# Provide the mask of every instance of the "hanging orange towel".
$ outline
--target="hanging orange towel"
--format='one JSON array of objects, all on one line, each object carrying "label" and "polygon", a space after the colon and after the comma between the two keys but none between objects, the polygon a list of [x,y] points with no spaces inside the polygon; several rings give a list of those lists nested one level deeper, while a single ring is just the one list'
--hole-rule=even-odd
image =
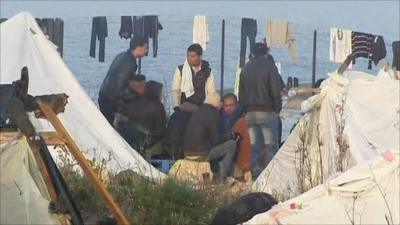
[{"label": "hanging orange towel", "polygon": [[233,132],[239,133],[241,137],[241,140],[239,144],[239,147],[236,159],[236,163],[239,167],[244,172],[250,171],[251,167],[251,149],[250,138],[248,130],[248,123],[245,117],[241,117],[235,124],[233,128]]}]

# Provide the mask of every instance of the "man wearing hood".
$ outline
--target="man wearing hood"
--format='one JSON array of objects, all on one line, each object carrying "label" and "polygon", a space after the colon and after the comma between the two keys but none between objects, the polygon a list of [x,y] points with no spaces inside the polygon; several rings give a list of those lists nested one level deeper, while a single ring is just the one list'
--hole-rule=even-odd
[{"label": "man wearing hood", "polygon": [[208,62],[202,59],[203,49],[199,44],[191,44],[187,50],[187,57],[183,65],[178,66],[175,71],[173,79],[172,88],[172,103],[174,108],[185,102],[188,102],[200,106],[204,101],[207,95],[211,93],[216,91],[215,88],[214,78],[209,64]]}]

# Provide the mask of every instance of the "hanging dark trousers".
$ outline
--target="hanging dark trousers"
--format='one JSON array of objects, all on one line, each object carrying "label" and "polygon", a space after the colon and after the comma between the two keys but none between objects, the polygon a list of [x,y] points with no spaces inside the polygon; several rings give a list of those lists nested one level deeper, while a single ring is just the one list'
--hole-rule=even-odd
[{"label": "hanging dark trousers", "polygon": [[158,20],[158,16],[133,16],[133,36],[140,36],[144,37],[147,41],[147,44],[149,44],[149,39],[151,38],[153,42],[152,44],[153,50],[153,57],[157,57],[158,47],[158,31],[163,29],[161,24],[160,24]]},{"label": "hanging dark trousers", "polygon": [[246,18],[242,18],[241,31],[241,40],[240,55],[240,59],[239,66],[241,69],[245,65],[246,57],[247,38],[249,39],[250,47],[250,52],[253,48],[255,43],[255,39],[257,32],[257,23],[255,19]]},{"label": "hanging dark trousers", "polygon": [[58,49],[57,49],[61,56],[62,58],[63,54],[63,46],[64,26],[64,22],[62,19],[58,18],[55,19],[51,18],[44,18],[42,19],[36,18],[36,21],[43,32],[47,37],[50,41],[51,41],[56,45]]},{"label": "hanging dark trousers", "polygon": [[392,64],[392,68],[396,68],[397,72],[398,71],[400,70],[400,41],[396,41],[392,43],[393,59]]},{"label": "hanging dark trousers", "polygon": [[119,33],[119,35],[121,38],[128,39],[132,38],[133,33],[133,29],[132,18],[131,16],[121,16],[121,25]]},{"label": "hanging dark trousers", "polygon": [[94,58],[95,58],[96,44],[96,37],[99,41],[99,62],[104,62],[105,54],[105,39],[108,35],[107,22],[106,17],[102,16],[103,17],[93,17],[92,22],[92,31],[90,47],[90,56]]}]

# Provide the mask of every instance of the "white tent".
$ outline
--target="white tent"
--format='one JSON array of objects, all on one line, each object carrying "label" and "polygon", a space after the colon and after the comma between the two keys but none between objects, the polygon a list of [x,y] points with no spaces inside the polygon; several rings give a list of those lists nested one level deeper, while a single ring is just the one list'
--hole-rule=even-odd
[{"label": "white tent", "polygon": [[60,224],[56,215],[49,214],[48,207],[50,199],[48,191],[40,172],[34,156],[25,138],[23,137],[9,143],[0,145],[0,154],[1,170],[0,180],[1,184],[0,191],[0,224]]},{"label": "white tent", "polygon": [[338,177],[330,180],[297,197],[275,206],[267,212],[255,216],[244,224],[249,225],[306,224],[378,224],[385,224],[389,225],[400,224],[400,162],[398,158],[390,163],[378,156],[376,159],[358,165],[349,170]]},{"label": "white tent", "polygon": [[[111,155],[111,160],[107,165],[109,171],[116,172],[127,169],[131,169],[136,172],[146,177],[153,178],[157,180],[164,177],[165,175],[153,167],[142,158],[135,150],[131,148],[109,124],[83,89],[63,61],[57,52],[55,47],[45,36],[30,13],[23,12],[16,15],[1,24],[1,64],[0,83],[9,83],[20,78],[21,69],[26,65],[29,71],[30,79],[28,92],[33,95],[38,95],[60,93],[66,93],[69,97],[69,102],[66,107],[66,111],[60,114],[59,117],[71,135],[89,159],[96,158],[106,159]],[[47,121],[41,121],[41,126],[45,129],[52,128]]]},{"label": "white tent", "polygon": [[296,196],[324,182],[333,174],[344,171],[360,163],[373,159],[384,152],[389,151],[394,154],[399,154],[399,141],[400,133],[399,82],[370,75],[364,72],[352,71],[346,71],[343,76],[334,73],[323,83],[320,94],[312,97],[303,103],[302,108],[306,112],[286,141],[267,167],[256,180],[253,186],[253,190],[271,193],[283,200]]}]

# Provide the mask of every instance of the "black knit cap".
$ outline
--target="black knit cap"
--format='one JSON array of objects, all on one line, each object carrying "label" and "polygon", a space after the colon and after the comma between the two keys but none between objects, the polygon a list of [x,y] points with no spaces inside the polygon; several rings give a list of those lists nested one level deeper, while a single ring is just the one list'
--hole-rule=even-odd
[{"label": "black knit cap", "polygon": [[268,52],[268,48],[266,44],[261,42],[257,42],[259,43],[255,43],[251,52],[253,54],[257,56],[258,55],[266,55]]}]

